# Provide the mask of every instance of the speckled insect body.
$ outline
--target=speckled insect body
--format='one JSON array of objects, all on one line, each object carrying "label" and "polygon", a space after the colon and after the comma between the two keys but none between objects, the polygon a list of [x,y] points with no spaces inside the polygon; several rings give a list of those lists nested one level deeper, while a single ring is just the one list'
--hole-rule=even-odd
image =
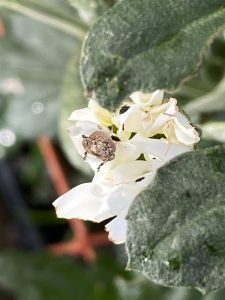
[{"label": "speckled insect body", "polygon": [[89,136],[82,135],[83,139],[82,144],[85,150],[84,160],[85,158],[86,160],[87,154],[90,154],[98,158],[103,161],[98,168],[98,171],[100,168],[105,162],[113,160],[115,158],[116,144],[108,133],[103,131],[95,131]]}]

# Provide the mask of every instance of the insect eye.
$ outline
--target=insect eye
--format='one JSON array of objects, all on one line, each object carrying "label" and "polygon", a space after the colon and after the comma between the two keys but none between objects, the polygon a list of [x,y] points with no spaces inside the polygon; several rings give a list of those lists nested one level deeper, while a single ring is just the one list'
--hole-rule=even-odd
[{"label": "insect eye", "polygon": [[87,146],[88,145],[88,141],[85,137],[82,142],[82,144],[83,146]]}]

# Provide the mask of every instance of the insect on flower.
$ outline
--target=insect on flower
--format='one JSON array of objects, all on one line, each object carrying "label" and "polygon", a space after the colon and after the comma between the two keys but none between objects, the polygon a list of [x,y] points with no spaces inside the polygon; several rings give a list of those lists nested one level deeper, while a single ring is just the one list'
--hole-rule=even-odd
[{"label": "insect on flower", "polygon": [[[115,217],[104,226],[109,233],[109,239],[118,244],[125,243],[127,234],[127,222],[126,217],[129,209],[135,199],[154,179],[159,168],[178,155],[193,150],[194,146],[200,139],[199,134],[182,111],[180,112],[177,104],[177,100],[173,98],[163,101],[163,90],[158,90],[151,94],[144,94],[138,91],[130,95],[130,101],[126,101],[115,113],[111,113],[91,99],[88,103],[88,107],[74,111],[70,116],[70,120],[77,123],[70,127],[71,138],[79,154],[87,158],[87,162],[95,172],[93,180],[76,186],[65,194],[59,197],[54,203],[58,217],[67,219],[76,218],[97,222]],[[99,165],[96,173],[96,157]],[[110,161],[105,167],[100,167]]]},{"label": "insect on flower", "polygon": [[101,131],[100,130],[94,132],[89,136],[82,135],[83,139],[82,144],[85,150],[84,157],[84,161],[89,153],[90,154],[98,158],[103,161],[98,167],[98,172],[100,168],[105,162],[113,160],[115,158],[116,144],[112,138],[107,132]]}]

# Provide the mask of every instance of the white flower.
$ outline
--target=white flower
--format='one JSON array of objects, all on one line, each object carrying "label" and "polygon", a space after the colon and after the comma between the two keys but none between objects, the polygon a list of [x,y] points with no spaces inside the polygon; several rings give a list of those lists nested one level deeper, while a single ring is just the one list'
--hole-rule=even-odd
[{"label": "white flower", "polygon": [[73,111],[73,112],[69,118],[69,120],[74,121],[89,121],[97,124],[101,124],[104,126],[108,126],[112,125],[111,115],[110,115],[109,111],[108,111],[100,106],[93,100],[91,99],[89,102],[88,108],[85,108]]},{"label": "white flower", "polygon": [[150,119],[155,115],[154,121],[152,125],[148,132],[148,136],[152,136],[157,131],[161,131],[171,143],[181,143],[187,145],[192,145],[200,140],[198,133],[195,129],[190,123],[186,116],[185,116],[178,111],[177,100],[173,98],[170,98],[169,102],[161,105],[157,108],[150,110],[149,113]]},{"label": "white flower", "polygon": [[119,129],[119,133],[124,130],[129,139],[132,132],[140,133],[147,137],[153,137],[157,134],[163,134],[172,143],[182,143],[188,145],[192,145],[200,140],[199,136],[196,130],[189,122],[186,116],[180,113],[177,106],[177,99],[171,98],[167,103],[162,103],[162,92],[158,91],[150,95],[148,105],[143,105],[144,100],[148,99],[147,95],[140,92],[137,92],[131,95],[132,99],[135,99],[136,104],[130,105],[125,112],[113,118],[113,121]]},{"label": "white flower", "polygon": [[161,104],[163,100],[164,92],[163,90],[156,90],[156,91],[150,94],[145,94],[139,91],[135,92],[130,95],[130,98],[144,110],[148,112],[151,107],[156,106]]},{"label": "white flower", "polygon": [[[130,102],[122,106],[117,113],[112,114],[100,106],[92,99],[89,103],[88,108],[81,109],[73,112],[69,120],[77,122],[70,127],[70,135],[77,150],[83,158],[86,152],[87,156],[86,160],[95,172],[92,182],[80,184],[57,199],[54,203],[58,217],[67,218],[78,218],[98,222],[108,219],[113,218],[105,227],[109,234],[109,238],[117,244],[125,241],[127,228],[126,217],[130,206],[138,194],[148,186],[153,179],[157,169],[171,159],[182,153],[192,150],[194,145],[199,139],[198,134],[183,114],[177,109],[177,100],[172,98],[167,102],[163,102],[163,91],[159,90],[151,94],[144,94],[140,92],[132,93],[131,98],[134,103]],[[83,145],[83,139],[90,136],[97,131],[103,131],[105,137],[115,144],[115,153],[107,160],[100,157],[93,151]],[[96,148],[106,151],[107,147],[104,140],[90,140]]]},{"label": "white flower", "polygon": [[[126,227],[126,222],[125,218],[127,214],[130,205],[138,193],[149,184],[153,176],[151,169],[151,163],[144,161],[130,161],[113,166],[115,162],[110,162],[104,165],[94,177],[92,182],[79,185],[60,197],[53,203],[56,208],[58,217],[69,218],[80,218],[91,221],[100,222],[106,219],[117,216],[116,218],[107,225],[106,229],[111,228],[109,237],[116,243],[123,243],[125,240],[125,235],[120,233],[121,228],[117,228],[117,220],[123,221],[125,227]],[[126,234],[126,228],[121,229]],[[138,181],[138,179],[144,177],[143,180]]]}]

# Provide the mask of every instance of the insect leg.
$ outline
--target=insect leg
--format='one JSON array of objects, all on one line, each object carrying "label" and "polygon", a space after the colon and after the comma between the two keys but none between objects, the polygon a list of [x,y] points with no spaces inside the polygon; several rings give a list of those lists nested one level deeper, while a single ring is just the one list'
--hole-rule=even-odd
[{"label": "insect leg", "polygon": [[105,164],[104,160],[98,167],[97,170],[99,173],[100,168]]},{"label": "insect leg", "polygon": [[87,151],[85,151],[84,155],[83,160],[86,160],[87,156]]}]

